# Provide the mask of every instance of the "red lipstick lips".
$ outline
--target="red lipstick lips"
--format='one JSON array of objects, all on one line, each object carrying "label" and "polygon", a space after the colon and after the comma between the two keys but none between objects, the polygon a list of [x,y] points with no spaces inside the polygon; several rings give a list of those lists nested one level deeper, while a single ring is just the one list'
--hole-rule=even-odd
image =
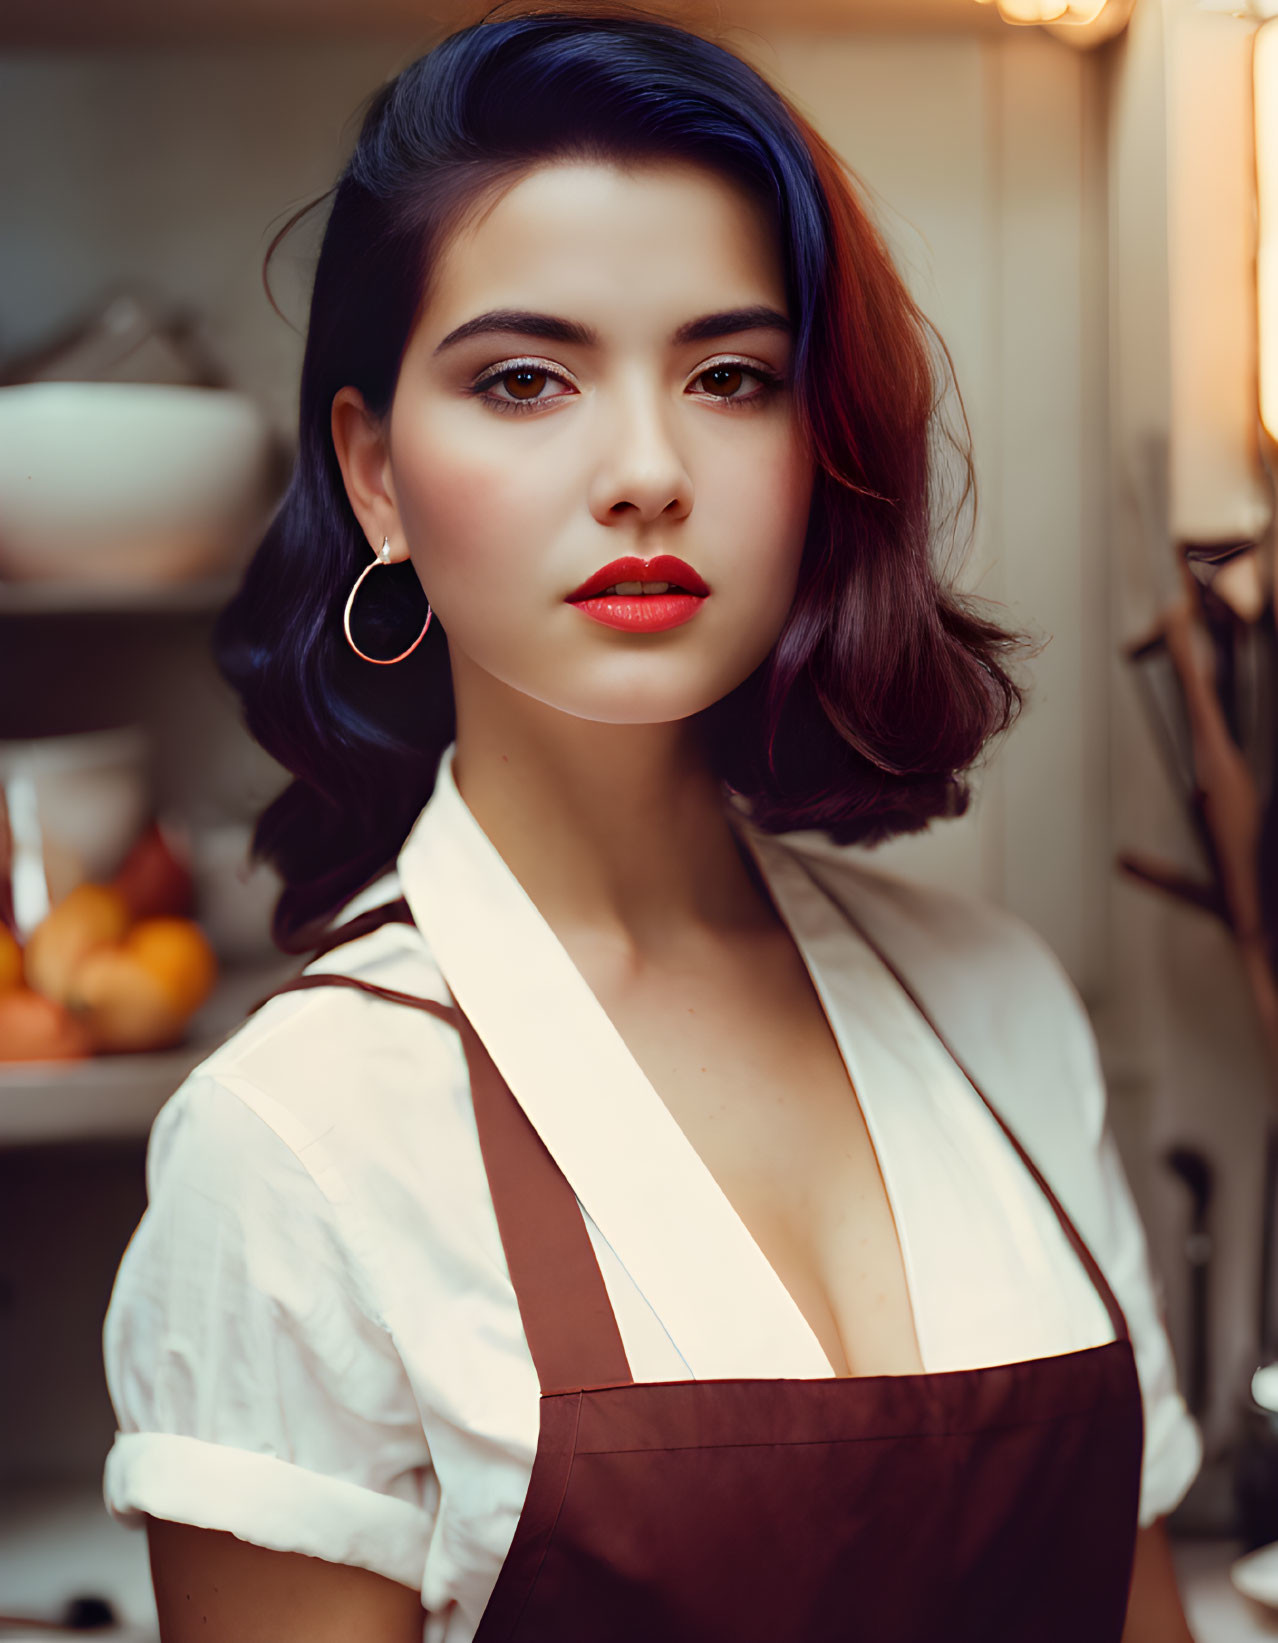
[{"label": "red lipstick lips", "polygon": [[[594,620],[624,631],[655,632],[681,625],[696,614],[710,590],[693,568],[675,556],[663,554],[648,561],[632,556],[617,559],[599,569],[565,600]],[[620,583],[666,582],[671,585],[666,593],[606,593]]]},{"label": "red lipstick lips", "polygon": [[621,582],[667,582],[690,594],[705,596],[710,591],[694,569],[675,556],[662,554],[649,561],[632,556],[617,559],[604,566],[567,597],[569,602],[578,602],[592,597]]}]

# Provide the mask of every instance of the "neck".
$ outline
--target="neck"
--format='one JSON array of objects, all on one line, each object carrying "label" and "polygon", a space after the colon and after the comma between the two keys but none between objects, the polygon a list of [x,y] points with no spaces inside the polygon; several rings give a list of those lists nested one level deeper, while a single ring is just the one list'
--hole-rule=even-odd
[{"label": "neck", "polygon": [[761,933],[779,922],[757,869],[727,816],[724,790],[706,760],[693,723],[607,724],[575,718],[524,698],[515,716],[458,715],[453,775],[467,807],[560,939],[587,941],[629,964],[656,962],[697,941]]}]

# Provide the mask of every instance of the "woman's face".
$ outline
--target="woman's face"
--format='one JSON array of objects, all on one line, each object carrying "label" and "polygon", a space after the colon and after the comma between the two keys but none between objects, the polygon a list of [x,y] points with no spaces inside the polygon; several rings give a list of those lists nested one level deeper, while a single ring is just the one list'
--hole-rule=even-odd
[{"label": "woman's face", "polygon": [[[663,723],[691,716],[730,692],[767,656],[783,626],[795,591],[813,478],[789,385],[792,348],[780,255],[764,214],[748,197],[711,172],[685,164],[650,164],[635,170],[574,161],[547,165],[526,175],[452,240],[439,261],[426,307],[407,348],[389,418],[384,481],[399,531],[448,640],[460,715],[474,674],[579,718],[612,723]],[[709,591],[696,599],[639,594],[634,583],[681,581]],[[569,598],[600,570],[623,594],[578,604]],[[646,565],[619,577],[605,569],[621,558],[653,559],[674,555],[688,568]]]}]

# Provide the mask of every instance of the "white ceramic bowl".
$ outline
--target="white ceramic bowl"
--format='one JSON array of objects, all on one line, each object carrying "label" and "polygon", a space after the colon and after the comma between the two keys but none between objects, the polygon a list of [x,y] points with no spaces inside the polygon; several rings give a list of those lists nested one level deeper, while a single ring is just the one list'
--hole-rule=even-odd
[{"label": "white ceramic bowl", "polygon": [[19,938],[24,940],[53,905],[83,880],[106,881],[117,869],[144,826],[151,806],[150,744],[145,732],[136,725],[106,731],[0,742],[0,871],[8,874]]},{"label": "white ceramic bowl", "polygon": [[255,544],[271,510],[271,432],[255,401],[231,390],[134,383],[43,382],[0,388],[0,576],[15,580],[140,587],[181,582],[239,568]]}]

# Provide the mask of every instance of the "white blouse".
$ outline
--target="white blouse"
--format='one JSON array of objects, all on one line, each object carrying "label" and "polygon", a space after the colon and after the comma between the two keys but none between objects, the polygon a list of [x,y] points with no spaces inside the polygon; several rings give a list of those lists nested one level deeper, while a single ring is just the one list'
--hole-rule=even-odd
[{"label": "white blouse", "polygon": [[[513,1536],[538,1439],[538,1383],[511,1288],[478,1145],[464,1056],[455,1030],[425,1012],[338,987],[274,998],[193,1071],[155,1120],[148,1157],[149,1206],[121,1265],[105,1327],[106,1372],[120,1427],[105,1473],[106,1504],[121,1521],[139,1524],[144,1513],[230,1532],[252,1543],[364,1567],[421,1590],[427,1643],[470,1643]],[[1201,1463],[1200,1435],[1180,1396],[1145,1241],[1109,1130],[1093,1036],[1083,1006],[1050,950],[1025,925],[989,904],[877,872],[816,834],[765,835],[736,803],[730,809],[810,972],[865,1115],[897,1225],[923,1365],[929,1373],[1069,1352],[1113,1338],[1107,1313],[1047,1203],[998,1125],[856,925],[893,960],[1063,1201],[1115,1290],[1133,1339],[1146,1409],[1141,1524],[1177,1504]],[[537,909],[465,805],[452,776],[452,749],[392,872],[349,904],[341,918],[404,894],[418,926],[388,925],[310,964],[445,1001],[450,987],[578,1196],[635,1378],[826,1377],[833,1371],[809,1325]]]}]

